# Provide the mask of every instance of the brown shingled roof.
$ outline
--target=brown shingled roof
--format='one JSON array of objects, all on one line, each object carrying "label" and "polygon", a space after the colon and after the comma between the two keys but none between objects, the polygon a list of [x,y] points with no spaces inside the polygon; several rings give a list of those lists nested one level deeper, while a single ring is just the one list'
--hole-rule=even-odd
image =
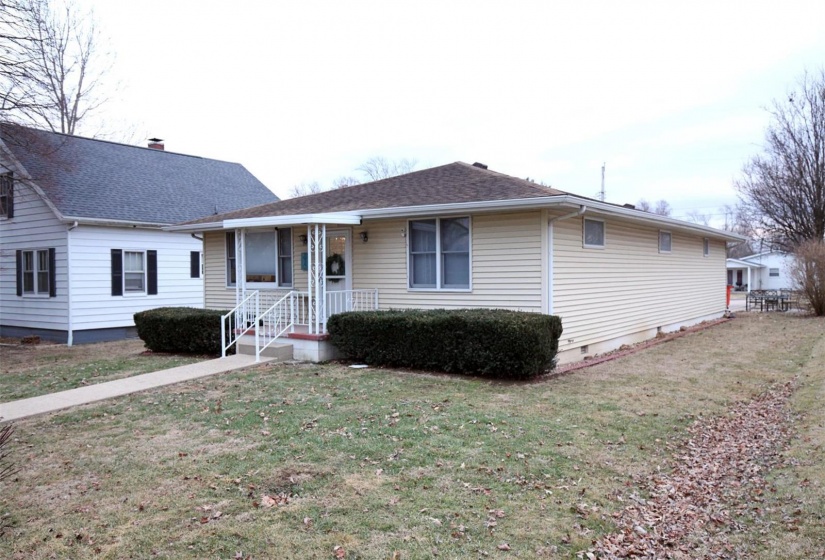
[{"label": "brown shingled roof", "polygon": [[567,193],[521,179],[460,162],[456,162],[390,178],[257,206],[188,222],[187,224],[213,223],[234,219],[335,212],[385,208],[410,207],[429,205],[534,198],[562,195]]}]

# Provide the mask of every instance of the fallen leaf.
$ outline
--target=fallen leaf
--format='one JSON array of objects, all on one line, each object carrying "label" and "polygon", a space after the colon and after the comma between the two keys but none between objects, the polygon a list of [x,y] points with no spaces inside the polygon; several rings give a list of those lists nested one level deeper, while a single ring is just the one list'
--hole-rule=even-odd
[{"label": "fallen leaf", "polygon": [[500,550],[505,551],[509,551],[512,549],[511,548],[508,543],[503,543],[499,545],[496,547]]}]

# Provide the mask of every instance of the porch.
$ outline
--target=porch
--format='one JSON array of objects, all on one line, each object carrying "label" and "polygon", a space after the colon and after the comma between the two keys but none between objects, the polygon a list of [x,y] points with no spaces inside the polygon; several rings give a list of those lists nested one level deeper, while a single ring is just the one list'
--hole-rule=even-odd
[{"label": "porch", "polygon": [[[306,291],[262,290],[248,290],[239,304],[222,317],[221,332],[223,342],[222,357],[235,344],[237,352],[255,355],[258,362],[262,356],[311,361],[325,361],[336,357],[334,348],[329,344],[326,326],[328,318],[337,313],[352,311],[368,311],[378,309],[378,289],[370,290],[347,290],[323,291],[322,301],[313,301],[312,294]],[[292,355],[286,358],[283,345],[292,346]]]}]

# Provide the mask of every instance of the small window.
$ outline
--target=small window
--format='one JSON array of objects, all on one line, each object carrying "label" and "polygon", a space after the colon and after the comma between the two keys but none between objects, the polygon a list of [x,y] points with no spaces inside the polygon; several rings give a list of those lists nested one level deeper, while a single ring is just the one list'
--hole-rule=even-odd
[{"label": "small window", "polygon": [[584,246],[586,247],[601,248],[605,246],[605,224],[602,220],[589,219],[585,218],[583,221],[583,232]]},{"label": "small window", "polygon": [[779,277],[780,275],[779,268],[770,268],[769,271],[769,276],[772,277]]},{"label": "small window", "polygon": [[13,218],[13,205],[14,185],[12,173],[6,173],[0,176],[0,217]]},{"label": "small window", "polygon": [[710,239],[704,238],[703,241],[703,256],[708,257],[710,253],[709,240]]},{"label": "small window", "polygon": [[672,248],[672,236],[670,232],[664,231],[659,231],[659,253],[670,253]]},{"label": "small window", "polygon": [[292,261],[292,229],[278,229],[278,270],[280,278],[279,285],[285,287],[292,287],[293,266]]},{"label": "small window", "polygon": [[144,252],[124,251],[123,256],[124,288],[124,293],[142,293],[146,291],[145,256]]}]

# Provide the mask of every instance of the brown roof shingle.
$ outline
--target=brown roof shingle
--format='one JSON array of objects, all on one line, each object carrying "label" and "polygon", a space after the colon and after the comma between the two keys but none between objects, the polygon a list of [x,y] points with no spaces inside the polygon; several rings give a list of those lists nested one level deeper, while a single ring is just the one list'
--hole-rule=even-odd
[{"label": "brown roof shingle", "polygon": [[257,206],[187,222],[193,224],[220,222],[229,219],[234,219],[349,211],[384,208],[411,207],[428,205],[548,197],[567,193],[525,180],[460,162],[456,162],[390,178]]}]

